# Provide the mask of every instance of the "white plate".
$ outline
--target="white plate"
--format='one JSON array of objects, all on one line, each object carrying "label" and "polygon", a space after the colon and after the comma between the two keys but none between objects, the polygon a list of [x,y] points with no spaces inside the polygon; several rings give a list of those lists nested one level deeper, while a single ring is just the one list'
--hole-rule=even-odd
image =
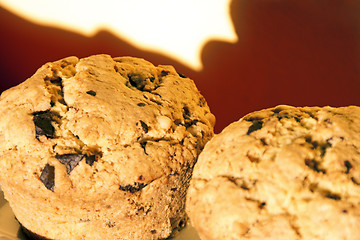
[{"label": "white plate", "polygon": [[[0,188],[0,240],[26,240],[29,238],[26,238],[20,229],[19,223],[17,222],[13,213],[8,203],[4,198],[3,193]],[[189,225],[183,229],[176,237],[170,240],[200,240],[196,232],[192,226]]]}]

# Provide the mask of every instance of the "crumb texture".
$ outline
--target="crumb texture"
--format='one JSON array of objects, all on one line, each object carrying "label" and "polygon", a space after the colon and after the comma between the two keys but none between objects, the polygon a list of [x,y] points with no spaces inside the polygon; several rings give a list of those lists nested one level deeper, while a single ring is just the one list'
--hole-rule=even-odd
[{"label": "crumb texture", "polygon": [[192,171],[198,155],[206,143],[213,135],[213,128],[215,121],[204,98],[197,89],[193,81],[180,74],[171,66],[160,65],[156,66],[143,59],[130,57],[121,57],[113,58],[108,55],[95,55],[81,59],[71,57],[45,64],[31,77],[21,84],[2,93],[0,100],[0,183],[15,214],[24,227],[37,234],[52,239],[162,239],[168,237],[173,231],[186,223],[186,216],[184,210],[184,198]]},{"label": "crumb texture", "polygon": [[294,107],[282,105],[274,108],[254,112],[231,124],[209,142],[201,154],[195,167],[187,198],[187,211],[192,222],[202,239],[247,239],[251,240],[270,239],[305,240],[335,240],[340,239],[355,240],[360,238],[360,231],[358,225],[360,218],[360,108],[355,106],[335,108],[331,107]]}]

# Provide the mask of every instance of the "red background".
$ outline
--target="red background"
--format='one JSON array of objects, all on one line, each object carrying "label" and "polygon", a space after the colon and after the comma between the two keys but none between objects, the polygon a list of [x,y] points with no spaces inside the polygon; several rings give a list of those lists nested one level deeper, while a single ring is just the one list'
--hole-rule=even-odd
[{"label": "red background", "polygon": [[115,56],[127,55],[145,58],[155,64],[171,64],[180,72],[193,79],[201,92],[205,97],[217,119],[216,132],[222,130],[225,126],[252,111],[281,104],[300,106],[329,106],[360,105],[360,1],[282,0],[233,0],[231,4],[231,15],[239,40],[236,44],[214,41],[208,42],[202,52],[203,71],[197,72],[163,55],[137,49],[130,44],[105,31],[98,32],[94,37],[88,38],[75,33],[59,29],[43,27],[26,21],[0,7],[0,92],[23,81],[29,77],[44,63],[73,55],[84,57],[98,53],[106,53]]}]

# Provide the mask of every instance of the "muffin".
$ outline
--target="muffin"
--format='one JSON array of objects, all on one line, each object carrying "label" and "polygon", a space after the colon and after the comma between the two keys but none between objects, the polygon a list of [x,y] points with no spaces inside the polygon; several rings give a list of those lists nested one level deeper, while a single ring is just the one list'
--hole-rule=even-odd
[{"label": "muffin", "polygon": [[71,57],[45,64],[31,77],[19,85],[3,92],[0,99],[0,185],[16,217],[27,233],[49,239],[163,239],[169,237],[186,224],[185,197],[194,165],[205,144],[213,135],[214,118],[204,98],[199,92],[192,80],[176,72],[172,66],[155,66],[146,60],[130,57],[113,58],[108,55],[96,55],[81,59]]},{"label": "muffin", "polygon": [[254,112],[231,124],[209,142],[200,155],[194,170],[188,193],[186,210],[193,225],[197,230],[202,240],[233,239],[259,240],[263,239],[304,240],[324,239],[329,240],[360,240],[360,107],[354,106],[336,108],[330,107],[294,107],[281,105],[274,108]]}]

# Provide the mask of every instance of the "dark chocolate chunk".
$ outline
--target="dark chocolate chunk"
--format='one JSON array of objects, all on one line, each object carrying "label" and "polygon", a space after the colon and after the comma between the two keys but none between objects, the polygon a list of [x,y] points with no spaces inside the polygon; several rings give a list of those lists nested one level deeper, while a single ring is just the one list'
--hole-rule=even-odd
[{"label": "dark chocolate chunk", "polygon": [[169,73],[168,71],[162,70],[160,74],[161,77],[167,76]]},{"label": "dark chocolate chunk", "polygon": [[57,86],[61,86],[62,88],[62,79],[59,77],[54,78],[50,79],[50,82],[55,85]]},{"label": "dark chocolate chunk", "polygon": [[245,155],[247,156],[250,162],[255,163],[259,163],[260,162],[260,158],[252,155],[250,154]]},{"label": "dark chocolate chunk", "polygon": [[258,130],[262,128],[263,122],[264,121],[258,120],[254,120],[252,125],[249,128],[247,132],[247,135],[251,134],[253,132]]},{"label": "dark chocolate chunk", "polygon": [[184,122],[186,123],[183,125],[187,128],[191,126],[195,125],[199,122],[198,121],[197,119],[193,120]]},{"label": "dark chocolate chunk", "polygon": [[184,228],[186,225],[186,221],[183,219],[179,221],[178,226],[180,229]]},{"label": "dark chocolate chunk", "polygon": [[129,74],[128,77],[130,84],[134,87],[135,87],[140,90],[143,90],[146,85],[146,81],[142,75],[138,74],[134,74],[136,73],[132,74]]},{"label": "dark chocolate chunk", "polygon": [[341,196],[337,195],[339,194],[330,193],[332,192],[327,192],[325,196],[328,198],[335,200],[341,200]]},{"label": "dark chocolate chunk", "polygon": [[320,151],[320,156],[323,157],[324,157],[325,154],[328,148],[330,148],[332,146],[330,142],[328,141],[324,142],[326,143],[321,143],[321,144],[312,140],[311,137],[306,137],[306,142],[311,144],[312,145],[312,149],[319,149]]},{"label": "dark chocolate chunk", "polygon": [[305,113],[306,113],[312,118],[317,120],[317,118],[313,113],[309,111],[305,111]]},{"label": "dark chocolate chunk", "polygon": [[138,182],[135,182],[134,185],[130,185],[122,186],[120,185],[119,189],[123,191],[125,191],[133,193],[140,191],[142,189],[147,186],[147,184]]},{"label": "dark chocolate chunk", "polygon": [[84,157],[84,155],[82,154],[65,154],[63,155],[57,155],[55,156],[60,162],[66,166],[67,171],[68,175],[78,164]]},{"label": "dark chocolate chunk", "polygon": [[345,162],[344,160],[344,164],[346,168],[346,169],[345,173],[348,174],[353,167],[351,163],[350,162],[346,160]]},{"label": "dark chocolate chunk", "polygon": [[186,106],[184,107],[183,108],[183,116],[185,119],[190,117],[190,112],[188,107]]},{"label": "dark chocolate chunk", "polygon": [[141,125],[145,133],[148,133],[149,128],[148,125],[141,120],[140,121]]},{"label": "dark chocolate chunk", "polygon": [[266,206],[266,202],[262,202],[257,206],[261,209],[262,209]]},{"label": "dark chocolate chunk", "polygon": [[260,140],[263,146],[267,146],[269,144],[267,143],[265,138],[261,138]]},{"label": "dark chocolate chunk", "polygon": [[177,72],[180,77],[183,78],[187,78],[184,74]]},{"label": "dark chocolate chunk", "polygon": [[324,169],[320,169],[319,167],[319,163],[316,161],[312,159],[311,160],[307,159],[305,161],[305,165],[308,166],[308,167],[316,172],[320,173],[324,173],[325,175],[326,171]]},{"label": "dark chocolate chunk", "polygon": [[144,149],[144,153],[147,155],[148,155],[146,151],[146,149],[147,141],[142,141],[144,142],[140,142],[140,146]]},{"label": "dark chocolate chunk", "polygon": [[86,92],[88,94],[92,96],[96,96],[96,92],[92,90],[90,90]]},{"label": "dark chocolate chunk", "polygon": [[174,122],[175,125],[180,125],[181,123],[181,119],[175,119]]},{"label": "dark chocolate chunk", "polygon": [[145,103],[138,103],[137,105],[140,107],[142,107],[146,105]]},{"label": "dark chocolate chunk", "polygon": [[312,140],[310,136],[307,136],[305,139],[306,142],[311,144],[312,145],[312,149],[316,149],[319,145],[318,143]]},{"label": "dark chocolate chunk", "polygon": [[173,217],[175,218],[170,218],[170,223],[173,229],[172,236],[174,233],[175,235],[177,231],[178,232],[186,226],[186,220],[181,218],[180,219],[177,217]]},{"label": "dark chocolate chunk", "polygon": [[55,179],[55,167],[51,165],[47,164],[46,164],[40,176],[41,183],[42,182],[45,186],[46,188],[52,191],[54,191]]},{"label": "dark chocolate chunk", "polygon": [[357,179],[353,177],[351,177],[351,181],[356,185],[360,185],[360,181]]},{"label": "dark chocolate chunk", "polygon": [[294,118],[296,122],[300,123],[301,122],[301,118],[296,116]]},{"label": "dark chocolate chunk", "polygon": [[55,136],[55,129],[52,124],[53,119],[52,118],[52,113],[48,110],[46,111],[41,111],[33,113],[33,121],[35,125],[36,136],[37,138],[40,136],[44,135],[48,138],[54,138]]},{"label": "dark chocolate chunk", "polygon": [[126,77],[128,80],[128,82],[126,82],[126,86],[130,88],[135,88],[141,91],[151,92],[156,89],[160,86],[160,80],[155,77],[156,76],[150,75],[149,77],[149,74],[145,73],[137,72],[139,73],[134,72],[127,75]]},{"label": "dark chocolate chunk", "polygon": [[94,155],[87,155],[85,156],[86,162],[88,165],[92,166],[93,164],[96,160],[96,156]]},{"label": "dark chocolate chunk", "polygon": [[320,154],[322,158],[325,154],[328,148],[330,148],[332,146],[331,143],[327,142],[325,144],[321,144],[320,147]]}]

